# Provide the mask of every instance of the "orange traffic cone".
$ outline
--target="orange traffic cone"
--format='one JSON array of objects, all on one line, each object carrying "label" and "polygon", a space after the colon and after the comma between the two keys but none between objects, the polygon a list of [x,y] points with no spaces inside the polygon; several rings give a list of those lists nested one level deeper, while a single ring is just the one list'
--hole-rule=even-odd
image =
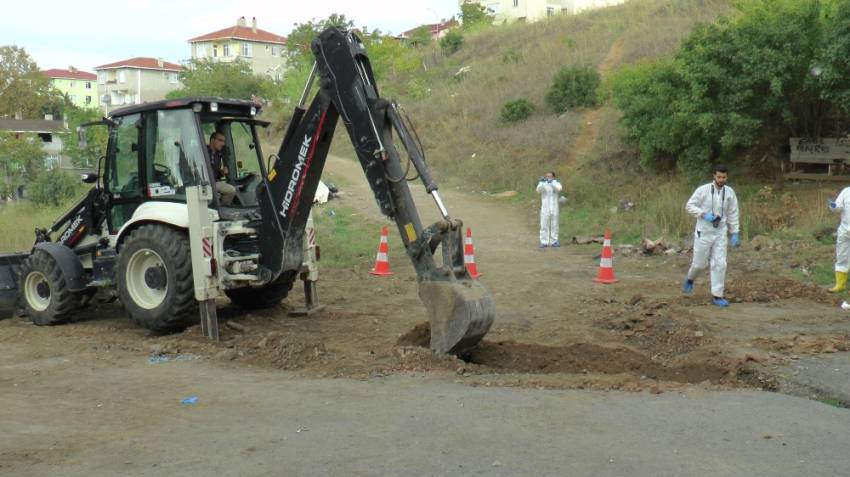
[{"label": "orange traffic cone", "polygon": [[381,228],[380,240],[375,265],[369,273],[372,275],[381,276],[388,276],[393,274],[389,271],[388,252],[388,230],[386,226]]},{"label": "orange traffic cone", "polygon": [[477,272],[477,268],[474,257],[474,253],[471,234],[471,229],[467,226],[464,242],[464,264],[471,278],[476,279],[482,275]]},{"label": "orange traffic cone", "polygon": [[594,280],[594,282],[605,284],[611,284],[619,281],[614,277],[613,262],[613,258],[611,246],[611,237],[610,230],[606,228],[604,235],[604,242],[600,261],[600,265],[597,276]]}]

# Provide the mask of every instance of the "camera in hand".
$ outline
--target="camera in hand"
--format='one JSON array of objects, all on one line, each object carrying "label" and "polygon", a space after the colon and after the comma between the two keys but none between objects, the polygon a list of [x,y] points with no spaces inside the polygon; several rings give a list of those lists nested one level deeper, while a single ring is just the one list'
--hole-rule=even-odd
[{"label": "camera in hand", "polygon": [[712,225],[714,228],[718,228],[722,219],[722,216],[718,216],[720,215],[717,216],[716,215],[712,221]]}]

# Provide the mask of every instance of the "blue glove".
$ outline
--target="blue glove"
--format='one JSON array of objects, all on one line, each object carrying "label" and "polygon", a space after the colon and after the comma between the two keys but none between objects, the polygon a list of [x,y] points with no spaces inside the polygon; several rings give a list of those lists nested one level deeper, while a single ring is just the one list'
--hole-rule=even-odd
[{"label": "blue glove", "polygon": [[828,198],[827,203],[828,208],[833,209],[833,210],[837,208],[837,206],[836,202]]},{"label": "blue glove", "polygon": [[730,242],[732,247],[736,248],[740,245],[739,240],[739,234],[734,232],[731,236]]},{"label": "blue glove", "polygon": [[711,212],[707,212],[702,215],[702,217],[703,219],[709,222],[711,222],[715,220],[716,216]]}]

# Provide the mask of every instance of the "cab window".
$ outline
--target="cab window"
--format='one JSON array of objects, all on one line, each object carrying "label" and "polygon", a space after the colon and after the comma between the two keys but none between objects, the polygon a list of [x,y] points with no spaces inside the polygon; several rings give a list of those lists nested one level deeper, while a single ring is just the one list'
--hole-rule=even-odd
[{"label": "cab window", "polygon": [[148,118],[148,132],[145,163],[149,197],[185,201],[185,187],[202,184],[206,175],[205,158],[192,111],[187,109],[157,111]]}]

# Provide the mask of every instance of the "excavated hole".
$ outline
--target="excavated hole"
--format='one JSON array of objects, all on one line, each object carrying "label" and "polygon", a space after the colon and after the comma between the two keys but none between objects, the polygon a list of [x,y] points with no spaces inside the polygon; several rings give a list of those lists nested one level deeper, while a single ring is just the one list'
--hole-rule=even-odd
[{"label": "excavated hole", "polygon": [[[496,342],[483,340],[477,347],[458,357],[464,361],[482,366],[489,372],[504,374],[513,373],[546,374],[556,373],[577,374],[597,373],[608,374],[628,374],[653,379],[685,383],[718,382],[728,377],[728,369],[710,364],[694,363],[673,367],[654,362],[647,356],[639,352],[624,348],[608,347],[585,343],[581,343],[564,346],[549,346],[508,341]],[[398,346],[415,346],[428,347],[429,343],[430,331],[428,323],[418,325],[398,339]]]}]

